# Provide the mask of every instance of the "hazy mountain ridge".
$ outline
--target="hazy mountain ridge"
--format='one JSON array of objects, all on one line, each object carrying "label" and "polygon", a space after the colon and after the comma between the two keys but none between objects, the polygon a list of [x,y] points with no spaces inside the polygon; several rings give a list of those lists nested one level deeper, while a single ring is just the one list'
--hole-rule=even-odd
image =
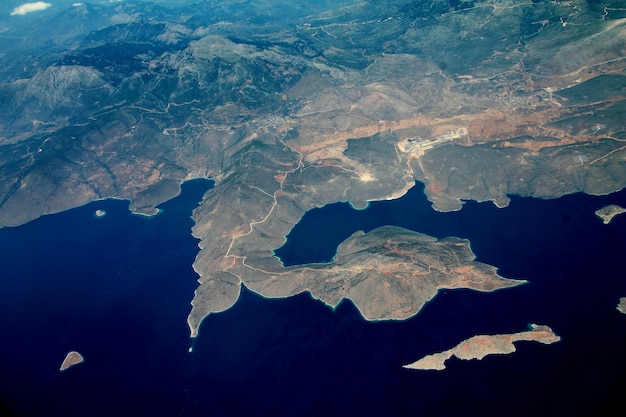
[{"label": "hazy mountain ridge", "polygon": [[[7,111],[0,114],[2,143],[9,143],[79,125],[82,132],[88,124],[97,132],[100,115],[121,111],[135,115],[135,121],[152,120],[157,137],[169,128],[203,129],[214,122],[226,124],[239,123],[274,111],[280,116],[302,112],[314,98],[302,100],[303,77],[336,85],[367,80],[369,93],[383,100],[357,99],[367,118],[389,118],[407,103],[419,111],[437,111],[437,96],[442,104],[458,95],[475,94],[477,86],[484,91],[487,84],[455,83],[449,87],[436,87],[436,72],[447,78],[471,72],[474,76],[497,77],[524,92],[533,89],[528,77],[544,68],[561,68],[567,72],[595,48],[581,47],[579,40],[587,25],[556,36],[563,15],[571,24],[586,25],[606,12],[595,4],[577,3],[574,16],[569,8],[548,2],[537,2],[530,8],[508,2],[496,4],[459,1],[427,3],[403,1],[381,4],[374,2],[316,2],[309,5],[288,3],[228,2],[212,1],[170,9],[154,3],[85,4],[60,11],[45,10],[39,18],[23,16],[31,22],[20,30],[36,29],[31,38],[33,51],[39,47],[38,32],[50,31],[46,41],[50,44],[29,67],[12,72],[0,86],[0,99]],[[593,36],[605,39],[603,53],[610,59],[617,58],[622,42],[614,30],[620,30],[621,22],[614,29]],[[18,35],[19,28],[11,23],[0,38],[4,42]],[[576,60],[564,56],[563,41],[570,42],[566,47],[576,51]],[[400,61],[414,67],[417,77],[412,77]],[[11,62],[13,52],[9,49],[0,62]],[[427,94],[429,100],[414,100]],[[497,74],[512,66],[513,71]],[[344,89],[347,97],[355,94]],[[443,104],[448,114],[451,106]],[[383,82],[378,88],[372,82]]]}]

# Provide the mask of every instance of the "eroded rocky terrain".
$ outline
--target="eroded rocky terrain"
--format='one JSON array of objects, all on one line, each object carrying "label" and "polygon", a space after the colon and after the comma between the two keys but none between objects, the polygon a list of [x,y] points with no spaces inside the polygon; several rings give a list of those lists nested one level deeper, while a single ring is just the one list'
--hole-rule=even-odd
[{"label": "eroded rocky terrain", "polygon": [[[490,200],[504,208],[511,193],[549,199],[575,192],[607,194],[625,187],[624,62],[626,11],[618,5],[585,2],[439,1],[346,2],[318,2],[307,8],[288,2],[248,4],[210,1],[169,10],[157,4],[133,3],[68,5],[66,9],[52,8],[30,15],[1,18],[0,121],[0,226],[13,226],[98,199],[113,197],[131,199],[133,211],[153,215],[156,206],[177,194],[182,181],[206,176],[217,181],[194,214],[201,249],[194,266],[200,277],[188,323],[194,336],[205,315],[231,307],[243,284],[265,296],[287,296],[306,290],[331,305],[349,296],[368,319],[406,318],[414,315],[438,288],[464,287],[487,290],[515,284],[498,277],[492,267],[475,263],[466,241],[439,242],[405,230],[385,229],[347,239],[332,264],[284,268],[272,252],[307,210],[341,200],[363,208],[368,201],[398,198],[419,179],[437,211],[460,210],[463,199]],[[487,276],[492,284],[473,285],[477,278]],[[363,297],[362,292],[382,294],[380,299]],[[452,261],[450,251],[464,252]],[[428,258],[417,254],[427,247]]]},{"label": "eroded rocky terrain", "polygon": [[515,343],[521,341],[532,341],[544,344],[552,344],[560,341],[560,337],[555,334],[548,326],[537,325],[533,324],[528,331],[511,334],[491,335],[481,335],[475,336],[463,341],[456,346],[446,351],[428,355],[410,364],[403,366],[408,369],[427,370],[441,370],[445,369],[445,362],[449,359],[453,357],[463,360],[482,360],[485,356],[494,355],[510,354],[516,351]]}]

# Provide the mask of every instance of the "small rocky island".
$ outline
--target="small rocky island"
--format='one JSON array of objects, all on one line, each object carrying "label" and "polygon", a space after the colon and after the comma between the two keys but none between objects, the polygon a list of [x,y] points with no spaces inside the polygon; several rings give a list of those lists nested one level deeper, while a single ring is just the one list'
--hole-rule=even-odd
[{"label": "small rocky island", "polygon": [[626,209],[618,205],[608,205],[596,211],[595,214],[602,220],[604,224],[609,224],[613,219],[615,217],[626,212]]},{"label": "small rocky island", "polygon": [[518,341],[533,341],[545,344],[551,344],[560,340],[559,336],[555,335],[553,331],[547,326],[532,324],[528,331],[511,334],[493,335],[481,335],[475,336],[462,342],[455,347],[446,351],[426,356],[419,360],[403,367],[408,369],[431,370],[441,370],[445,369],[445,362],[453,356],[463,360],[469,360],[474,359],[481,360],[486,356],[492,354],[509,354],[515,352],[516,349],[514,343]]},{"label": "small rocky island", "polygon": [[68,369],[73,366],[77,365],[83,362],[84,362],[84,360],[83,356],[79,353],[75,351],[70,351],[66,356],[61,365],[60,370],[60,371],[64,371]]},{"label": "small rocky island", "polygon": [[619,302],[617,306],[617,309],[620,313],[625,314],[626,314],[626,297],[622,297]]}]

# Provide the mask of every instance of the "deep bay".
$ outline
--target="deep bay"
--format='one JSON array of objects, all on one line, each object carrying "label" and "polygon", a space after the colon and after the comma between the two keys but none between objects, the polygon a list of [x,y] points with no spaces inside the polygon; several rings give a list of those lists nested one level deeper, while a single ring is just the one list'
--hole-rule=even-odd
[{"label": "deep bay", "polygon": [[[231,310],[210,316],[203,323],[192,354],[187,353],[190,341],[185,321],[197,277],[190,266],[197,252],[197,240],[190,236],[190,213],[209,184],[187,183],[180,196],[162,205],[160,215],[150,218],[130,215],[127,202],[107,200],[36,220],[24,226],[0,230],[0,247],[4,257],[0,269],[0,328],[5,340],[0,349],[6,359],[0,379],[1,399],[20,415],[62,414],[67,415],[240,415],[244,413],[283,415],[440,415],[445,414],[488,415],[507,410],[516,416],[547,412],[572,415],[609,414],[613,405],[623,405],[624,389],[620,382],[626,368],[626,317],[614,309],[620,296],[626,296],[626,282],[623,278],[626,218],[617,217],[610,225],[603,225],[593,212],[606,204],[626,204],[626,192],[600,197],[574,195],[551,201],[513,197],[509,208],[499,210],[490,203],[469,203],[459,212],[441,214],[430,209],[419,184],[406,196],[396,201],[371,203],[367,210],[355,211],[346,204],[331,205],[307,214],[289,237],[299,248],[289,254],[291,262],[329,261],[338,243],[354,232],[390,223],[440,237],[451,235],[469,239],[477,260],[497,266],[504,277],[529,279],[529,284],[488,294],[458,289],[443,291],[414,318],[400,322],[366,323],[348,301],[332,311],[306,294],[286,299],[266,300],[247,290]],[[550,346],[521,343],[513,355],[487,357],[481,362],[450,361],[442,373],[404,370],[400,367],[426,354],[444,350],[473,335],[518,332],[532,322],[549,325],[563,340]],[[82,353],[86,361],[60,374],[58,368],[65,354],[73,348]],[[107,213],[99,219],[92,214],[99,208]]]}]

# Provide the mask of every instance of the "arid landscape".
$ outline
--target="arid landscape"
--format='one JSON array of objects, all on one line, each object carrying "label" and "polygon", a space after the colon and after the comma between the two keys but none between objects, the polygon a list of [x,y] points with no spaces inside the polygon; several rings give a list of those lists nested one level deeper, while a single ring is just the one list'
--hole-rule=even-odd
[{"label": "arid landscape", "polygon": [[[265,271],[282,276],[288,273],[272,253],[307,210],[343,200],[361,208],[371,201],[399,198],[418,180],[426,184],[426,194],[437,211],[459,210],[463,200],[490,201],[505,208],[510,194],[550,198],[581,191],[591,194],[608,194],[626,186],[626,127],[621,116],[625,100],[625,9],[582,2],[464,2],[427,8],[419,2],[374,6],[367,2],[346,4],[317,14],[294,12],[287,25],[271,20],[255,24],[245,10],[226,4],[209,16],[160,19],[157,5],[150,11],[157,17],[149,22],[140,17],[148,11],[129,4],[98,10],[109,15],[98,23],[88,23],[99,6],[76,4],[69,13],[85,24],[21,72],[11,64],[1,73],[0,98],[7,111],[0,117],[0,224],[10,227],[102,198],[128,198],[134,211],[154,215],[156,205],[178,194],[181,181],[206,176],[217,182],[194,214],[194,235],[201,239],[201,249],[194,266],[200,277],[188,322],[193,336],[205,315],[226,309],[235,303],[243,283],[263,294],[287,296],[307,290],[334,303],[351,292],[319,293],[309,284],[282,286],[279,292],[262,283]],[[420,301],[400,315],[395,310],[365,316],[377,319],[410,317],[420,309]],[[342,273],[347,283],[360,267],[355,264]],[[356,302],[362,311],[370,310],[366,300]],[[19,30],[9,22],[3,30],[7,33]]]}]

